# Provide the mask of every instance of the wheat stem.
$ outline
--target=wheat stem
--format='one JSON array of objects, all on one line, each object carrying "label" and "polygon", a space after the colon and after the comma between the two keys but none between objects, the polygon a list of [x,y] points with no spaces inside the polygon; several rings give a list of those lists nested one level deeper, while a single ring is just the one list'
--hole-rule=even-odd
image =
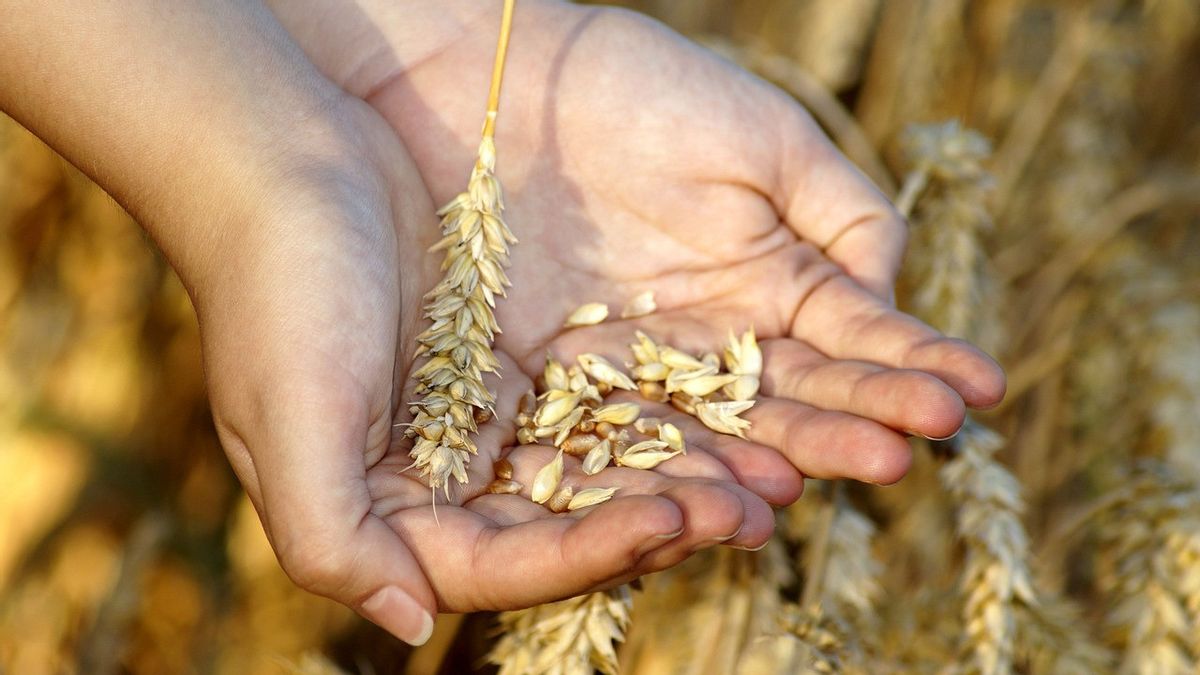
[{"label": "wheat stem", "polygon": [[515,0],[505,0],[504,4],[500,30],[493,67],[487,105],[486,115],[482,133],[484,138],[494,138],[495,123],[498,112],[500,97],[500,93],[511,29]]}]

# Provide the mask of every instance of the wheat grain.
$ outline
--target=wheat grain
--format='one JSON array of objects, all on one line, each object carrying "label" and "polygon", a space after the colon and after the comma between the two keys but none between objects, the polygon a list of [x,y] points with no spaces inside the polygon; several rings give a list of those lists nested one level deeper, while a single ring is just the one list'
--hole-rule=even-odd
[{"label": "wheat grain", "polygon": [[607,305],[600,303],[587,303],[574,310],[564,323],[564,327],[578,327],[598,324],[602,322],[607,318],[609,311]]},{"label": "wheat grain", "polygon": [[655,299],[655,295],[653,291],[645,291],[640,293],[630,300],[622,310],[621,315],[621,319],[636,318],[646,316],[653,313],[657,310],[657,305]]}]

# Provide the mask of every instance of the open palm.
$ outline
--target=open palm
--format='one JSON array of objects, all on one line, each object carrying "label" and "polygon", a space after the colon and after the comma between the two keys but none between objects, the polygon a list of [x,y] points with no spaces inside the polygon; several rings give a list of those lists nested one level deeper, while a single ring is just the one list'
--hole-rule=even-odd
[{"label": "open palm", "polygon": [[[990,358],[893,310],[887,300],[903,244],[903,226],[882,197],[834,150],[803,111],[781,93],[646,20],[621,12],[529,1],[518,12],[498,133],[499,176],[508,189],[506,217],[520,239],[510,272],[515,287],[497,311],[504,332],[496,343],[505,378],[497,381],[499,419],[480,430],[480,456],[471,461],[471,484],[433,514],[428,487],[401,471],[408,459],[395,445],[367,462],[366,517],[397,533],[413,556],[395,554],[394,561],[419,564],[442,609],[518,607],[608,584],[675,563],[696,549],[720,541],[753,547],[766,540],[772,519],[763,501],[785,504],[799,496],[803,475],[893,483],[910,462],[905,433],[947,437],[960,426],[965,406],[993,405],[1003,393],[1003,377]],[[565,359],[589,350],[623,362],[635,327],[683,349],[716,349],[727,330],[752,326],[765,341],[764,395],[747,417],[754,422],[747,441],[715,434],[681,418],[692,451],[649,472],[611,468],[592,478],[568,469],[569,485],[620,486],[622,496],[582,518],[556,517],[523,496],[485,494],[494,460],[515,442],[508,420],[550,350]],[[426,44],[418,59],[400,54],[412,28],[392,3],[364,2],[338,19],[289,3],[276,11],[319,68],[374,107],[402,138],[434,200],[445,202],[462,188],[473,157],[494,36],[495,8],[465,5],[452,43]],[[562,320],[578,303],[600,300],[616,307],[643,290],[654,290],[660,310],[649,317],[563,331]],[[415,254],[438,237],[433,215],[398,221],[406,288],[429,288],[437,281],[437,269]],[[404,385],[416,315],[409,293],[402,308],[393,386]],[[552,456],[547,448],[519,447],[508,455],[523,484]],[[336,596],[325,582],[309,585]]]}]

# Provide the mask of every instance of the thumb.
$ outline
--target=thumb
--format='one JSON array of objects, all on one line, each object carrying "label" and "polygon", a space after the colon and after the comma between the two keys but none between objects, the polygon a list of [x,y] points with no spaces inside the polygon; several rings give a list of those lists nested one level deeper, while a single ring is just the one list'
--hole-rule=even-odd
[{"label": "thumb", "polygon": [[400,536],[372,511],[372,499],[367,489],[365,456],[369,437],[386,439],[391,419],[385,402],[372,425],[368,397],[353,385],[339,387],[325,378],[318,387],[289,386],[286,391],[274,391],[268,400],[273,402],[250,437],[244,436],[256,475],[264,525],[282,568],[298,586],[343,603],[405,642],[422,645],[432,633],[436,599],[420,566]]}]

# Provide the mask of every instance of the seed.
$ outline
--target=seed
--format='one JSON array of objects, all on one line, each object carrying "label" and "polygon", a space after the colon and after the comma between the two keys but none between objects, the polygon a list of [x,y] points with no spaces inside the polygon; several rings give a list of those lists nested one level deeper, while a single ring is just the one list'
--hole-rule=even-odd
[{"label": "seed", "polygon": [[566,395],[555,400],[544,403],[535,415],[534,420],[538,426],[548,426],[556,424],[568,416],[577,406],[580,400],[580,393]]},{"label": "seed", "polygon": [[596,422],[589,419],[581,422],[576,426],[577,430],[583,433],[591,433],[595,430]]},{"label": "seed", "polygon": [[567,507],[569,511],[573,511],[602,503],[609,500],[619,488],[615,487],[608,488],[587,488],[574,495],[570,501]]},{"label": "seed", "polygon": [[588,353],[580,355],[577,360],[586,373],[596,380],[606,383],[614,387],[629,390],[636,390],[636,385],[628,376],[618,370],[602,356]]},{"label": "seed", "polygon": [[646,452],[660,450],[669,446],[665,441],[653,440],[642,441],[631,446],[623,452],[618,459],[631,455]]},{"label": "seed", "polygon": [[635,430],[646,435],[657,435],[659,426],[661,422],[660,418],[649,417],[637,419],[634,423]]},{"label": "seed", "polygon": [[589,384],[585,372],[578,366],[573,366],[567,371],[568,377],[568,389],[573,392],[580,392],[587,388]]},{"label": "seed", "polygon": [[554,439],[554,445],[561,446],[562,444],[571,433],[574,428],[582,419],[586,411],[584,408],[576,408],[569,415],[556,425],[557,432]]},{"label": "seed", "polygon": [[706,426],[715,431],[740,437],[745,439],[745,430],[750,427],[750,422],[737,416],[754,405],[755,401],[727,401],[725,402],[699,402],[694,406],[696,415]]},{"label": "seed", "polygon": [[630,347],[638,363],[644,365],[660,362],[660,358],[657,345],[646,335],[640,331],[636,331],[635,335],[638,341],[636,344],[631,344]]},{"label": "seed", "polygon": [[530,389],[523,394],[518,405],[518,412],[531,415],[536,411],[537,405],[537,398],[534,390]]},{"label": "seed", "polygon": [[684,392],[677,392],[670,395],[670,402],[676,409],[687,414],[692,415],[696,415],[696,404],[702,400]]},{"label": "seed", "polygon": [[760,381],[758,376],[752,375],[739,375],[735,381],[724,387],[723,391],[728,398],[737,401],[752,400],[756,395],[760,387]]},{"label": "seed", "polygon": [[640,407],[636,403],[628,402],[623,402],[602,406],[592,411],[592,418],[598,422],[607,422],[616,425],[632,424],[640,413]]},{"label": "seed", "polygon": [[669,448],[682,454],[686,454],[686,448],[684,439],[680,430],[674,425],[670,423],[663,423],[658,429],[658,436],[659,440],[666,442]]},{"label": "seed", "polygon": [[591,403],[598,404],[602,403],[603,399],[603,395],[612,391],[612,387],[604,383],[599,383],[595,385],[589,384],[581,390],[581,400]]},{"label": "seed", "polygon": [[738,379],[738,376],[726,374],[727,375],[713,375],[686,379],[681,382],[679,386],[680,391],[694,396],[703,397],[707,396]]},{"label": "seed", "polygon": [[537,438],[534,429],[523,427],[517,431],[517,439],[519,444],[526,445],[537,444]]},{"label": "seed", "polygon": [[671,347],[662,346],[658,348],[659,360],[663,363],[674,369],[693,370],[705,367],[703,362],[683,352]]},{"label": "seed", "polygon": [[487,487],[487,492],[493,494],[518,494],[524,486],[520,483],[510,479],[504,479],[498,478],[490,483]]},{"label": "seed", "polygon": [[602,440],[593,434],[583,433],[569,436],[558,446],[566,453],[575,456],[583,456],[587,454],[602,441]]},{"label": "seed", "polygon": [[583,471],[588,475],[594,475],[608,466],[612,457],[612,444],[610,440],[605,439],[592,448],[584,459],[582,465]]},{"label": "seed", "polygon": [[631,369],[631,374],[635,379],[643,381],[665,381],[672,370],[666,364],[655,362],[636,366]]},{"label": "seed", "polygon": [[761,350],[757,342],[754,329],[752,327],[738,339],[730,328],[728,342],[724,352],[726,366],[729,372],[739,375],[745,375],[762,376],[763,359]]},{"label": "seed", "polygon": [[644,381],[639,383],[639,393],[648,400],[656,402],[665,402],[669,400],[670,396],[667,392],[665,387],[660,382],[646,382]]},{"label": "seed", "polygon": [[543,504],[554,494],[562,478],[563,472],[563,453],[560,449],[555,457],[538,471],[533,482],[531,493],[532,502]]},{"label": "seed", "polygon": [[666,444],[659,441],[646,441],[642,443],[658,444],[651,448],[634,451],[641,443],[631,447],[615,459],[617,464],[626,467],[646,470],[653,469],[659,464],[679,454],[675,451],[665,451]]},{"label": "seed", "polygon": [[486,408],[476,408],[473,417],[473,419],[476,425],[486,424],[491,418],[491,411]]},{"label": "seed", "polygon": [[547,354],[543,375],[546,387],[551,390],[569,390],[569,385],[566,368],[549,354]]},{"label": "seed", "polygon": [[644,291],[633,298],[622,310],[621,315],[622,319],[641,317],[653,313],[657,308],[653,291]]},{"label": "seed", "polygon": [[500,479],[511,480],[513,476],[513,466],[507,458],[500,458],[494,462],[493,469],[495,476]]},{"label": "seed", "polygon": [[574,489],[570,486],[564,486],[556,492],[546,503],[547,508],[555,513],[561,513],[567,510],[571,501],[574,496]]},{"label": "seed", "polygon": [[680,391],[684,382],[688,380],[714,376],[718,375],[718,367],[702,366],[698,368],[688,370],[684,369],[675,369],[670,372],[664,384],[668,392],[672,392]]},{"label": "seed", "polygon": [[616,429],[614,425],[608,422],[600,422],[596,424],[594,432],[598,437],[605,438],[615,435]]},{"label": "seed", "polygon": [[598,324],[606,319],[608,315],[608,306],[602,303],[587,303],[577,308],[568,318],[564,324],[565,327],[574,327]]}]

